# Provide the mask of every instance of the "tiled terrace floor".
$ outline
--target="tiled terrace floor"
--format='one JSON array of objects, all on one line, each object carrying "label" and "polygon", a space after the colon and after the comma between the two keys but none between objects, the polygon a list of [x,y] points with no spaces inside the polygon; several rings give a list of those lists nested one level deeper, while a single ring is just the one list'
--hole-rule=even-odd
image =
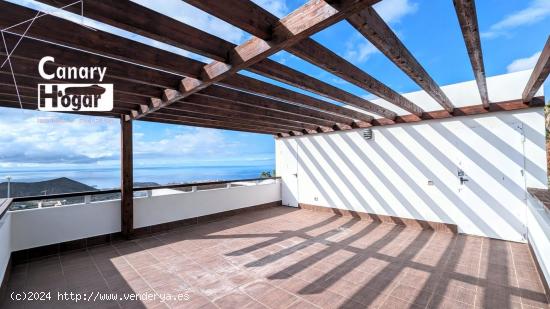
[{"label": "tiled terrace floor", "polygon": [[[526,245],[508,242],[426,231],[335,216],[331,214],[276,207],[242,214],[222,220],[132,241],[126,241],[16,266],[9,284],[10,290],[59,291],[118,293],[119,297],[126,293],[150,292],[159,295],[183,295],[184,300],[155,301],[69,302],[27,302],[25,308],[67,308],[217,308],[364,308],[368,307],[393,308],[548,308],[546,296]],[[23,307],[26,302],[8,303],[4,307]]]}]

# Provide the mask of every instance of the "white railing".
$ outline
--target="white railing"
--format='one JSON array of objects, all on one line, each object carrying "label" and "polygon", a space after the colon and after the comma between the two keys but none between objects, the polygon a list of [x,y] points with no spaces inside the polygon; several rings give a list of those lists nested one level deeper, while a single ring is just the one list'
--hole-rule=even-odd
[{"label": "white railing", "polygon": [[[29,196],[13,198],[13,202],[10,211],[23,210],[33,208],[42,208],[71,205],[86,204],[92,203],[100,201],[116,200],[120,199],[120,189],[111,189],[109,190],[103,190],[83,192],[77,192],[57,194],[41,196]],[[134,198],[141,198],[159,195],[177,194],[207,190],[227,188],[238,186],[247,186],[260,184],[275,183],[281,180],[277,177],[271,177],[269,178],[260,178],[237,180],[217,181],[196,183],[178,184],[164,185],[145,187],[137,187],[133,189],[134,193]]]},{"label": "white railing", "polygon": [[[138,228],[212,214],[262,204],[280,201],[281,195],[279,179],[266,179],[258,182],[254,181],[239,181],[231,182],[231,187],[224,184],[219,188],[200,189],[202,184],[193,185],[189,191],[183,191],[170,188],[136,188],[135,191],[144,193],[143,197],[134,197],[134,228]],[[26,209],[7,212],[11,217],[11,250],[14,251],[118,232],[120,231],[120,200],[93,201],[91,194],[86,194],[84,198],[85,203],[38,208]]]}]

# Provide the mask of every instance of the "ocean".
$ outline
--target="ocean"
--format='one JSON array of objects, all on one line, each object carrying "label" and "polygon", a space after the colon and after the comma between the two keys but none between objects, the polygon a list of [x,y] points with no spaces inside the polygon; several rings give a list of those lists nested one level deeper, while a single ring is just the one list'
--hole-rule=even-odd
[{"label": "ocean", "polygon": [[[160,184],[195,182],[255,178],[259,177],[262,171],[274,171],[274,164],[265,164],[261,165],[239,166],[211,166],[157,167],[134,167],[134,182],[154,182]],[[62,177],[66,177],[100,189],[116,188],[120,187],[120,168],[114,168],[57,169],[52,170],[35,168],[33,169],[18,169],[0,170],[0,182],[5,182],[8,175],[11,176],[11,181],[16,182],[29,182],[42,181]]]}]

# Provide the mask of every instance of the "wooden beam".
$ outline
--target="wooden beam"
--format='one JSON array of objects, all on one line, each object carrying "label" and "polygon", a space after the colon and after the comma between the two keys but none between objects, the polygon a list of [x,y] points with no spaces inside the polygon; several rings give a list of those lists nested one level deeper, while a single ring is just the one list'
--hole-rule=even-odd
[{"label": "wooden beam", "polygon": [[260,134],[277,135],[282,133],[277,133],[260,131],[252,130],[245,128],[240,127],[232,128],[223,127],[209,124],[201,122],[193,122],[174,120],[167,119],[156,117],[155,114],[150,114],[152,115],[141,118],[140,121],[152,122],[159,123],[190,126],[208,128],[236,131]]},{"label": "wooden beam", "polygon": [[[85,2],[86,16],[126,30],[140,34],[153,39],[158,39],[159,32],[169,39],[168,43],[183,49],[194,51],[204,56],[222,61],[226,59],[230,51],[236,45],[189,26],[127,0],[113,1],[102,1],[93,0]],[[373,120],[371,116],[336,105],[247,77],[247,82],[254,82],[254,86],[242,82],[242,78],[234,82],[233,76],[220,82],[231,87],[238,87],[237,89],[265,95],[281,94],[277,98],[339,115],[365,122]],[[202,66],[201,62],[177,55],[184,59],[184,65],[178,65],[164,66],[164,62],[160,61],[148,64],[142,57],[139,63],[180,75],[199,78],[197,66]],[[131,55],[134,51],[125,47],[133,45],[124,38],[111,38],[110,44],[94,47],[105,49],[101,54],[113,55],[115,52],[119,55]],[[156,77],[166,72],[150,72],[146,74],[124,74],[114,73],[119,78],[147,77],[148,82],[162,81],[165,76]],[[65,0],[44,0],[42,2],[52,5],[63,6],[73,2]],[[90,29],[82,28],[78,30],[80,37],[94,39]],[[65,38],[54,33],[37,33],[55,41]],[[309,84],[313,83],[308,80],[317,80],[303,73],[299,78],[293,78],[294,83],[304,79]],[[64,43],[87,50],[88,46],[78,45],[76,41],[70,37]],[[15,13],[32,17],[30,13],[35,11],[18,8]],[[143,24],[141,16],[148,16],[155,21],[154,26],[149,23]],[[74,54],[79,52],[59,49],[55,46],[54,50],[59,58],[59,53],[69,53]],[[41,48],[25,48],[24,51],[30,53],[41,50]],[[108,74],[114,71],[110,68],[117,68],[116,64],[108,63]],[[59,26],[65,23],[64,28],[72,27],[69,22],[62,21],[55,25]],[[72,5],[68,10],[77,13],[81,12]],[[339,98],[338,101],[348,104],[344,98]],[[217,48],[215,49],[205,47],[211,44]],[[82,55],[76,55],[77,59],[81,59]],[[217,56],[211,54],[216,50]],[[118,49],[110,48],[117,45]],[[328,97],[332,95],[321,94]],[[177,88],[177,84],[172,87]],[[106,61],[115,61],[110,59]]]},{"label": "wooden beam", "polygon": [[[86,17],[130,31],[170,45],[177,46],[185,45],[184,49],[218,61],[225,61],[227,57],[226,51],[233,47],[233,44],[220,39],[213,35],[206,33],[198,35],[192,31],[193,27],[180,22],[168,16],[146,8],[132,1],[126,0],[87,0],[82,2],[83,8],[81,7],[81,3],[66,7],[65,10],[80,15],[82,8]],[[37,0],[41,2],[56,7],[64,7],[74,2],[73,0]],[[173,26],[177,23],[177,27]]]},{"label": "wooden beam", "polygon": [[[405,110],[418,115],[422,114],[422,109],[357,67],[310,38],[306,38],[287,48],[286,50],[309,62],[322,68],[378,96],[383,98]],[[271,33],[269,27],[252,27],[257,23],[276,25],[278,21],[277,17],[250,1],[227,0],[222,4],[232,10],[222,9],[217,0],[183,0],[225,21],[251,33],[258,37],[269,37]],[[287,78],[276,78],[268,73],[273,70],[264,70],[265,66],[260,68],[258,64],[249,68],[256,73],[267,76],[292,85],[324,96],[337,101],[354,106],[387,118],[394,119],[396,114],[367,100],[352,95],[344,91],[303,74],[299,74],[288,67],[266,59],[263,64],[276,70],[280,69],[287,72]],[[315,88],[308,87],[308,85],[315,84]],[[255,12],[251,15],[247,12]],[[246,14],[247,18],[241,18]]]},{"label": "wooden beam", "polygon": [[179,92],[172,95],[162,102],[160,106],[152,109],[147,113],[139,113],[133,118],[138,119],[144,115],[171,104],[230,76],[242,69],[246,68],[293,44],[347,17],[359,9],[376,2],[376,0],[349,0],[330,4],[322,0],[312,0],[280,20],[272,30],[272,38],[268,41],[255,37],[232,49],[229,59],[229,63],[214,61],[204,66],[202,70],[201,79],[184,78],[180,85]]},{"label": "wooden beam", "polygon": [[[419,107],[357,67],[335,53],[309,38],[307,38],[287,48],[287,51],[307,61],[324,69],[341,78],[378,96],[396,105],[405,110],[417,115],[421,115],[423,110]],[[246,31],[250,30],[253,35],[260,37],[269,37],[271,28],[277,24],[278,20],[276,17],[251,1],[226,0],[224,5],[233,8],[230,10],[222,9],[217,1],[185,0],[213,15],[230,23]],[[382,111],[380,106],[369,110],[383,116],[387,116],[386,111]],[[270,24],[272,27],[251,27],[259,23],[264,24]],[[255,14],[249,16],[248,12],[254,12]],[[241,17],[248,14],[247,18]]]},{"label": "wooden beam", "polygon": [[[79,51],[63,48],[50,44],[34,40],[28,40],[24,39],[19,43],[19,47],[11,57],[12,61],[20,62],[17,68],[14,64],[15,71],[20,71],[20,65],[33,67],[32,75],[39,77],[37,69],[39,61],[46,55],[50,56],[55,58],[55,63],[49,62],[45,64],[46,73],[51,73],[59,66],[80,66],[85,65],[91,67],[96,66],[107,67],[105,77],[120,81],[127,81],[160,88],[164,88],[168,85],[173,88],[177,88],[179,81],[186,75],[165,72],[147,68],[142,66],[129,64],[129,63]],[[19,37],[9,34],[4,35],[8,44],[15,44]],[[0,45],[0,58],[6,55],[0,43]]]},{"label": "wooden beam", "polygon": [[152,114],[141,119],[159,120],[168,121],[185,125],[193,126],[197,126],[220,129],[230,130],[234,130],[258,133],[265,134],[274,134],[287,131],[283,129],[272,130],[274,129],[266,128],[261,126],[247,125],[236,125],[226,121],[208,120],[198,118],[174,115],[164,115],[157,113]]},{"label": "wooden beam", "polygon": [[[129,65],[129,71],[137,74],[128,73],[133,76],[130,80],[119,76],[124,74],[121,68],[114,70],[109,66],[104,82],[109,82],[115,84],[115,98],[141,95],[142,90],[146,96],[143,97],[158,96],[161,92],[158,86],[152,86],[157,78],[156,83],[164,83],[160,87],[170,87],[172,83],[177,84],[178,77],[167,73],[155,71],[151,74],[151,70],[144,70],[138,67],[138,71],[131,69],[136,67]],[[296,114],[297,118],[310,115],[325,120],[331,120],[338,122],[353,123],[353,119],[332,114],[324,110],[313,110],[311,106],[303,107],[288,103],[270,99],[271,108],[275,110],[282,110]],[[25,76],[25,78],[33,78],[36,82],[34,86],[38,83],[43,81],[36,70],[39,59],[17,56],[13,56],[12,60],[17,70],[17,76]],[[264,85],[265,84],[254,79],[237,74],[228,80],[236,79],[242,87],[270,89],[271,87]],[[83,59],[76,55],[68,57],[62,54],[56,59],[55,65],[46,65],[46,72],[55,70],[59,66],[70,66],[74,64],[75,58]],[[244,93],[233,89],[225,88],[224,96],[234,97]],[[32,54],[27,54],[29,49],[25,49],[28,45],[21,44],[22,52],[32,58]],[[108,59],[103,65],[112,64],[119,64],[123,63]],[[139,103],[149,104],[143,98],[137,98]],[[7,75],[11,75],[10,69],[6,67],[3,69]],[[321,107],[337,106],[318,100],[326,104]],[[255,109],[257,104],[246,107],[250,110]],[[43,46],[40,44],[38,46],[48,49],[49,45]],[[363,122],[358,121],[358,125],[364,125]],[[333,125],[325,123],[319,125]],[[82,82],[90,82],[87,80],[82,80]],[[32,47],[38,47],[33,43]],[[140,74],[140,70],[146,71]],[[283,94],[291,91],[286,92],[282,89]],[[69,63],[64,61],[69,59]],[[310,97],[302,96],[306,99]],[[128,98],[127,102],[132,102]],[[64,54],[73,54],[68,52]]]},{"label": "wooden beam", "polygon": [[[300,131],[305,129],[309,130],[318,129],[326,129],[326,127],[299,123],[298,122],[288,126],[280,123],[285,122],[278,119],[269,123],[257,119],[256,114],[251,115],[249,114],[236,115],[217,112],[213,109],[205,111],[203,106],[198,106],[191,103],[183,102],[178,102],[165,109],[161,110],[154,114],[156,120],[164,120],[181,122],[178,124],[187,124],[195,126],[203,125],[207,127],[222,129],[243,131],[266,134],[271,134],[293,130]],[[115,101],[115,108],[109,112],[70,112],[84,115],[118,117],[122,114],[128,114],[131,109],[135,108],[136,104],[128,104]],[[8,89],[8,93],[0,93],[0,107],[20,108],[20,104],[14,91],[13,85],[8,85],[13,87]],[[30,87],[24,87],[20,89],[26,93],[22,97],[23,101],[22,104],[25,109],[36,110],[36,88]],[[0,84],[0,89],[4,89],[7,85]]]},{"label": "wooden beam", "polygon": [[[301,108],[284,103],[278,104],[278,102],[258,102],[258,104],[246,104],[238,102],[223,100],[221,101],[213,98],[205,100],[199,100],[199,104],[194,107],[198,111],[203,110],[200,104],[205,104],[217,108],[222,105],[228,110],[219,110],[218,114],[236,115],[230,111],[247,112],[246,116],[241,117],[247,121],[257,120],[264,115],[275,117],[269,121],[283,126],[291,123],[296,126],[311,125],[311,127],[322,126],[331,126],[333,122],[326,120],[315,118],[300,114]],[[122,93],[116,89],[121,89],[121,83],[115,83],[114,103],[116,107],[120,107],[125,103],[130,103],[135,107],[140,104],[149,104],[150,102],[147,98],[138,96],[131,93]],[[36,103],[36,88],[41,79],[33,77],[22,77],[17,73],[18,84],[21,94],[31,95]],[[0,72],[0,87],[7,93],[13,95],[15,100],[17,100],[15,88],[12,83],[11,74],[8,72]],[[228,97],[232,97],[232,92],[239,93],[235,90],[227,89],[229,94]],[[262,107],[264,106],[271,107],[272,111],[266,110]],[[178,107],[173,107],[176,112]],[[233,119],[237,121],[240,119]],[[308,110],[314,112],[313,110]]]},{"label": "wooden beam", "polygon": [[[266,121],[267,117],[263,118],[254,114],[247,114],[243,113],[239,115],[222,111],[217,112],[213,109],[205,111],[203,106],[194,105],[191,109],[189,106],[194,104],[177,102],[165,110],[159,111],[156,119],[179,120],[189,121],[195,125],[202,123],[224,129],[233,130],[243,127],[243,131],[270,134],[274,132],[285,132],[290,130],[315,129],[320,126],[297,122],[285,126],[285,120],[273,119]],[[0,90],[5,90],[7,93],[0,93],[0,106],[16,108],[20,107],[15,90],[14,85],[4,84],[0,84]],[[79,114],[101,116],[110,116],[123,114],[127,114],[138,104],[128,104],[115,101],[115,108],[110,112],[78,112]],[[19,85],[21,91],[23,100],[22,104],[25,109],[29,109],[36,110],[36,87],[31,87]]]},{"label": "wooden beam", "polygon": [[[37,75],[30,77],[26,76],[22,82],[20,79],[20,86],[30,85],[35,96],[36,94],[36,85],[43,80],[38,75],[36,71],[36,66],[33,60],[28,60],[25,58],[16,58],[14,63],[17,65],[17,71],[20,72]],[[282,102],[278,102],[272,101],[272,105],[277,114],[281,104],[288,108],[281,108],[295,114],[281,116],[279,122],[284,126],[286,119],[290,118],[298,120],[294,125],[300,126],[312,119],[301,115],[310,112],[320,114],[322,119],[322,114],[316,111],[298,107]],[[112,81],[115,85],[115,101],[117,101],[122,98],[129,102],[145,104],[148,104],[145,98],[141,98],[134,95],[134,93],[120,93],[121,88],[128,91],[139,91],[142,86],[136,85],[128,86],[132,84],[130,81]],[[255,114],[258,109],[256,106],[244,106],[248,113],[247,120],[255,120]],[[8,83],[11,83],[11,79],[10,72],[6,71],[6,75],[0,75],[0,83],[4,77]],[[316,124],[319,125],[329,126],[333,124],[326,121]],[[225,93],[230,92],[237,94],[240,92],[228,88]],[[315,118],[311,123],[318,123]],[[115,104],[120,106],[120,103],[115,102]],[[195,107],[200,110],[200,105]],[[21,74],[17,74],[18,79],[20,75]],[[106,79],[105,81],[109,82],[110,80]],[[14,87],[12,92],[15,93]],[[54,65],[51,69],[55,69]],[[60,64],[64,64],[62,61]]]},{"label": "wooden beam", "polygon": [[237,125],[250,125],[278,131],[297,130],[301,130],[305,128],[315,129],[318,126],[300,123],[282,124],[276,120],[265,117],[266,118],[255,115],[234,113],[228,113],[227,111],[196,105],[186,102],[177,102],[171,105],[172,108],[159,110],[155,115],[162,116],[167,116],[171,115],[178,116],[185,116],[198,119],[222,121]]},{"label": "wooden beam", "polygon": [[[393,121],[384,118],[380,118],[373,121],[372,125],[377,126],[383,126],[397,124],[418,122],[424,120],[442,119],[460,116],[472,116],[494,112],[520,110],[535,107],[540,107],[544,106],[544,97],[534,97],[529,104],[524,104],[522,99],[491,103],[488,109],[480,105],[476,105],[456,108],[453,115],[444,110],[427,112],[421,117],[414,115],[399,116]],[[145,121],[149,121],[182,125],[199,126],[220,129],[232,130],[264,134],[271,134],[283,136],[289,136],[288,132],[282,128],[278,131],[267,130],[263,127],[233,125],[231,122],[222,122],[181,116],[169,115],[164,115],[161,113],[156,113],[141,119]],[[112,112],[78,113],[83,115],[107,117],[119,116],[127,111],[115,108]],[[16,108],[20,108],[19,103],[15,98],[11,100],[5,100],[0,98],[0,107]],[[334,129],[341,130],[355,129],[355,127],[346,127],[336,123],[334,128],[318,127],[316,131],[320,133],[333,131]],[[36,103],[33,99],[32,103],[24,100],[23,105],[25,109],[36,109]]]},{"label": "wooden beam", "polygon": [[[198,107],[209,107],[226,111],[229,113],[239,113],[243,115],[256,115],[271,118],[273,122],[284,124],[302,124],[312,126],[324,126],[331,125],[333,122],[320,121],[317,119],[309,117],[303,117],[297,114],[285,112],[283,109],[270,108],[269,105],[261,106],[251,106],[246,103],[225,99],[218,97],[197,94],[187,97],[183,102],[192,104]],[[178,103],[174,103],[175,107],[173,108],[178,108]]]},{"label": "wooden beam", "polygon": [[347,108],[343,107],[306,95],[271,84],[266,83],[240,74],[236,74],[230,78],[224,80],[220,83],[226,86],[249,92],[267,96],[273,99],[285,101],[289,102],[310,108],[318,109],[319,111],[328,112],[342,117],[346,117],[353,121],[355,119],[359,122],[370,122],[372,117],[363,113]]},{"label": "wooden beam", "polygon": [[447,111],[452,112],[454,106],[446,95],[391,29],[377,13],[372,7],[367,7],[360,12],[347,18],[347,21],[375,46],[380,51],[387,57],[414,81]]},{"label": "wooden beam", "polygon": [[[199,112],[205,109],[200,105],[205,105],[218,109],[217,114],[212,116],[237,116],[234,112],[241,112],[241,119],[233,118],[236,122],[240,120],[250,122],[258,120],[267,120],[264,116],[273,117],[268,121],[275,125],[285,128],[285,125],[291,125],[299,127],[307,126],[314,129],[318,126],[325,126],[329,127],[341,119],[327,113],[326,115],[330,120],[333,116],[335,121],[328,120],[324,118],[325,114],[309,109],[260,97],[256,99],[254,95],[244,93],[231,89],[219,87],[214,85],[209,97],[202,97],[192,96],[188,98],[198,103],[194,107],[195,111]],[[119,82],[115,84],[115,107],[130,106],[123,103],[130,103],[134,106],[141,104],[146,104],[147,109],[150,102],[146,97],[140,97],[132,93],[121,93],[120,88],[128,88],[128,82]],[[36,87],[39,82],[42,82],[41,78],[35,77],[29,77],[25,75],[16,74],[21,92],[36,97]],[[5,91],[15,95],[15,89],[12,83],[10,72],[0,72],[0,85],[7,85]],[[171,112],[178,112],[178,107],[176,106],[167,108]],[[231,98],[240,100],[244,102],[226,100]],[[227,99],[215,98],[216,94]],[[216,88],[222,88],[222,91],[216,92]],[[204,118],[210,118],[205,113]],[[365,124],[358,121],[358,125]],[[218,107],[224,107],[221,111]],[[35,67],[30,68],[34,71]],[[17,97],[12,98],[17,100]]]},{"label": "wooden beam", "polygon": [[[170,52],[99,30],[94,30],[60,18],[55,16],[45,15],[35,20],[32,27],[27,30],[28,22],[4,31],[5,34],[25,35],[25,40],[37,40],[41,39],[101,55],[106,56],[155,69],[170,72],[177,72],[185,71],[187,76],[200,76],[203,63]],[[1,14],[0,23],[1,28],[10,27],[25,20],[32,20],[36,15],[38,11],[0,0],[0,12],[10,12],[10,14]]]},{"label": "wooden beam", "polygon": [[264,9],[257,5],[251,5],[251,1],[229,0],[222,1],[212,0],[182,0],[196,7],[249,33],[254,36],[267,40],[271,40],[271,31],[274,23],[277,22],[277,17],[270,18],[270,14],[266,14]]},{"label": "wooden beam", "polygon": [[[359,68],[313,40],[309,39],[298,43],[288,49],[289,52],[351,83],[377,96],[382,98],[406,111],[420,116],[423,112],[421,108]],[[384,111],[375,113],[383,116],[387,113]],[[376,108],[373,112],[380,108]]]},{"label": "wooden beam", "polygon": [[454,7],[459,21],[463,36],[466,46],[474,74],[481,98],[483,107],[489,108],[489,100],[487,88],[485,71],[484,67],[482,50],[478,25],[476,9],[474,0],[453,0]]},{"label": "wooden beam", "polygon": [[127,238],[131,238],[134,230],[133,225],[133,149],[132,140],[133,136],[132,129],[132,121],[125,121],[122,116],[120,121],[121,125],[121,200],[121,231],[123,236]]},{"label": "wooden beam", "polygon": [[248,69],[255,73],[263,75],[278,81],[286,83],[301,89],[306,90],[342,103],[348,105],[356,107],[364,111],[376,114],[389,119],[395,118],[396,114],[373,103],[367,100],[342,90],[322,81],[316,79],[308,78],[309,76],[303,73],[288,67],[282,65],[269,59],[257,63]]},{"label": "wooden beam", "polygon": [[[17,82],[20,95],[36,98],[37,96],[37,84],[43,80],[39,80],[25,76],[15,74]],[[117,103],[129,103],[134,106],[140,104],[138,103],[143,102],[139,100],[146,100],[146,97],[141,97],[131,94],[125,93],[115,90],[114,97],[115,107],[117,107]],[[11,74],[0,70],[0,88],[4,93],[13,95],[17,94],[13,81]],[[33,100],[36,108],[37,100]],[[56,80],[52,80],[53,82],[57,82]]]},{"label": "wooden beam", "polygon": [[509,111],[525,109],[531,107],[539,107],[544,106],[544,97],[536,97],[531,100],[531,105],[524,104],[521,99],[490,103],[488,108],[482,105],[474,105],[455,108],[453,114],[448,113],[446,110],[427,112],[420,118],[413,115],[398,116],[394,121],[389,121],[386,119],[378,119],[372,122],[375,125],[390,125],[398,123],[407,123],[416,122],[424,120],[444,119],[447,118],[461,116],[471,116],[490,113],[492,112]]},{"label": "wooden beam", "polygon": [[[21,106],[19,102],[18,96],[14,93],[2,93],[0,96],[1,100],[0,107],[17,108],[21,108],[22,104],[23,109],[37,110],[37,102],[35,97],[29,96],[20,96],[21,100]],[[98,112],[75,111],[67,112],[57,112],[59,113],[63,113],[85,115],[91,116],[112,117],[120,118],[120,114],[128,113],[131,109],[127,107],[115,106],[112,111]]]},{"label": "wooden beam", "polygon": [[[125,80],[114,79],[109,75],[104,78],[103,83],[111,83],[115,85],[115,91],[118,92],[129,93],[147,98],[154,96],[158,96],[162,91],[162,87],[147,85]],[[52,82],[67,83],[67,80],[61,80],[53,79],[49,81],[45,81],[42,77],[39,76],[36,65],[33,65],[33,62],[23,61],[19,58],[13,56],[11,60],[14,65],[14,73],[17,78],[29,82],[34,81],[35,89],[38,83]],[[4,75],[8,75],[9,79],[12,79],[11,72],[9,67],[4,66],[4,67],[0,69],[0,74]],[[70,82],[75,83],[83,83],[98,82],[85,79],[71,79]],[[50,72],[49,68],[52,68],[52,72],[54,67],[47,66],[47,71]]]},{"label": "wooden beam", "polygon": [[[135,93],[136,89],[139,85],[128,84],[124,83],[118,83],[114,90],[114,99],[138,104],[144,102],[149,99],[149,97]],[[25,74],[14,73],[19,88],[28,89],[32,91],[36,92],[38,83],[41,83],[45,80],[33,76],[29,76]],[[0,84],[5,85],[11,85],[12,87],[13,93],[15,93],[15,88],[13,85],[13,81],[12,77],[11,72],[2,69],[0,72]],[[54,80],[50,81],[52,82],[66,83],[66,81]]]},{"label": "wooden beam", "polygon": [[535,94],[538,90],[544,83],[550,72],[550,35],[546,42],[544,47],[527,84],[523,92],[522,97],[524,103],[530,103]]},{"label": "wooden beam", "polygon": [[208,128],[224,130],[238,131],[242,132],[260,134],[273,135],[277,136],[282,133],[277,133],[260,131],[252,130],[245,128],[240,127],[232,128],[222,127],[201,122],[195,123],[197,122],[192,122],[173,120],[155,117],[155,114],[141,118],[140,121],[160,123],[176,125],[183,125],[188,126]]},{"label": "wooden beam", "polygon": [[310,109],[292,105],[271,99],[243,92],[234,91],[228,88],[215,85],[212,86],[196,94],[205,95],[248,104],[251,107],[257,106],[271,109],[277,111],[282,111],[299,115],[302,117],[307,117],[315,119],[320,122],[325,123],[320,125],[329,125],[330,122],[341,122],[345,123],[349,120],[346,118],[331,114],[323,113]]},{"label": "wooden beam", "polygon": [[[532,104],[524,104],[521,99],[491,103],[488,109],[482,105],[475,105],[455,108],[453,115],[444,110],[429,112],[424,113],[421,118],[414,115],[399,116],[393,121],[387,119],[381,118],[374,120],[372,124],[376,126],[384,126],[398,124],[420,122],[418,121],[433,119],[443,119],[453,117],[468,116],[472,116],[502,111],[509,111],[526,109],[536,107],[540,107],[544,106],[544,97],[536,97],[531,100]],[[342,126],[335,126],[334,130],[349,130],[354,128]],[[317,130],[316,134],[325,133],[321,130]],[[284,137],[289,135],[283,134],[279,134],[278,137]]]}]

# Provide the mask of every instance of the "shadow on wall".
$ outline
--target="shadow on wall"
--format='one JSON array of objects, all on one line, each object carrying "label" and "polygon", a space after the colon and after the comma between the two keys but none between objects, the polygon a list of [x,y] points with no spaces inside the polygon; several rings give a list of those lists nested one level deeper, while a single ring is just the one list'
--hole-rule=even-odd
[{"label": "shadow on wall", "polygon": [[[541,112],[500,113],[487,116],[376,128],[373,140],[364,140],[360,130],[281,139],[279,141],[289,155],[288,161],[297,157],[299,202],[385,215],[456,224],[460,232],[497,238],[520,241],[524,240],[526,211],[526,184],[546,184],[546,162],[538,162],[545,152]],[[290,147],[291,139],[296,139],[299,148]],[[461,183],[459,174],[462,170],[465,181]]]}]

